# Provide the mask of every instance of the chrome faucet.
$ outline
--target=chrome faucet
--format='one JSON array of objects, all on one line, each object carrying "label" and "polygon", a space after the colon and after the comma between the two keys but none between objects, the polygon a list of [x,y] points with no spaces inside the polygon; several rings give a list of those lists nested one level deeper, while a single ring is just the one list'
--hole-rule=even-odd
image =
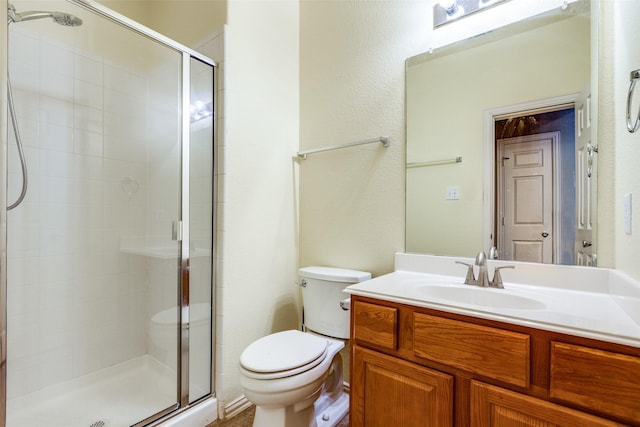
[{"label": "chrome faucet", "polygon": [[494,260],[499,258],[499,253],[498,249],[494,246],[493,245],[490,249],[488,257],[489,259],[493,259]]},{"label": "chrome faucet", "polygon": [[489,286],[497,288],[502,289],[504,288],[502,278],[500,272],[501,269],[515,269],[515,266],[510,265],[508,266],[496,267],[494,270],[494,275],[493,279],[489,282]]},{"label": "chrome faucet", "polygon": [[477,256],[475,260],[475,265],[478,266],[478,276],[476,285],[482,287],[489,287],[489,281],[487,267],[486,262],[487,258],[485,252],[481,251]]},{"label": "chrome faucet", "polygon": [[500,270],[507,268],[513,269],[516,266],[508,266],[496,267],[494,270],[494,276],[492,280],[489,281],[487,263],[486,265],[487,258],[485,252],[481,251],[476,257],[475,264],[478,268],[478,277],[476,280],[474,273],[474,265],[458,261],[454,261],[458,264],[466,265],[468,268],[464,283],[469,285],[473,285],[481,287],[491,287],[503,289],[504,288]]}]

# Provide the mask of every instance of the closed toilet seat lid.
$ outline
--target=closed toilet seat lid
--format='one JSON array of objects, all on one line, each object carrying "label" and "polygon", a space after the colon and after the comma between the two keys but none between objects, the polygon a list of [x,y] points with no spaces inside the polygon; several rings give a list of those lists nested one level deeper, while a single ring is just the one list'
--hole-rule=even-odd
[{"label": "closed toilet seat lid", "polygon": [[272,334],[261,338],[249,345],[240,356],[240,363],[243,368],[259,375],[273,378],[298,373],[309,369],[321,362],[326,355],[328,343],[325,339],[295,330],[289,330]]}]

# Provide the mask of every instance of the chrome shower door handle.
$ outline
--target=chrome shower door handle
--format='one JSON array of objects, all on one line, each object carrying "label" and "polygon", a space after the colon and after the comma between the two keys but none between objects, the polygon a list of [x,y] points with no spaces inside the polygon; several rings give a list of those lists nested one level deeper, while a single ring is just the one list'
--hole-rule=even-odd
[{"label": "chrome shower door handle", "polygon": [[180,220],[174,220],[172,223],[172,240],[177,241],[181,241],[183,237],[182,234],[182,221]]}]

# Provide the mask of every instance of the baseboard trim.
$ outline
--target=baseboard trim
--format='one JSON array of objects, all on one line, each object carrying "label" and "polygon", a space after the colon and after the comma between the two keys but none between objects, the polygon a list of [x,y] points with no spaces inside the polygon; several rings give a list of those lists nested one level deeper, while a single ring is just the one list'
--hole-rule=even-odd
[{"label": "baseboard trim", "polygon": [[235,416],[249,408],[254,405],[245,397],[247,396],[242,395],[225,406],[223,410],[224,415],[223,419],[227,419]]}]

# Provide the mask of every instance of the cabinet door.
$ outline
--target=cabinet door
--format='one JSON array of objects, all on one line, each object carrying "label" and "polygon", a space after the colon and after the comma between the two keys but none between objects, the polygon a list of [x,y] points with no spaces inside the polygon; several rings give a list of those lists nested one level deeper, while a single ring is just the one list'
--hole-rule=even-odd
[{"label": "cabinet door", "polygon": [[574,427],[578,426],[601,427],[610,427],[623,425],[558,405],[497,387],[477,382],[472,380],[470,401],[471,411],[471,427]]},{"label": "cabinet door", "polygon": [[607,416],[615,416],[634,425],[640,425],[640,358],[596,349],[558,342],[551,342],[551,351],[550,397],[571,404],[575,404],[588,410],[593,410]]},{"label": "cabinet door", "polygon": [[386,427],[390,426],[407,427],[452,427],[453,411],[453,377],[409,362],[356,346],[353,346],[353,355],[350,422],[352,427]]}]

